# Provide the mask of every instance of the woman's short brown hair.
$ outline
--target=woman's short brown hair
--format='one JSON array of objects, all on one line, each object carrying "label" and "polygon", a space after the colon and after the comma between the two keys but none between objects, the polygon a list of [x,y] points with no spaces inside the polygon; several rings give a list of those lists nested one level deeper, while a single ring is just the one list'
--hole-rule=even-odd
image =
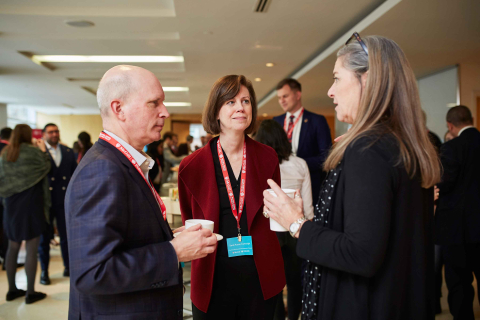
[{"label": "woman's short brown hair", "polygon": [[242,75],[227,75],[217,80],[213,85],[203,111],[202,121],[205,131],[214,135],[220,134],[221,130],[219,122],[217,119],[219,112],[224,103],[232,99],[237,95],[241,88],[241,86],[245,86],[249,92],[252,109],[252,120],[249,126],[245,129],[245,133],[249,134],[255,131],[256,127],[257,109],[256,95],[251,82]]}]

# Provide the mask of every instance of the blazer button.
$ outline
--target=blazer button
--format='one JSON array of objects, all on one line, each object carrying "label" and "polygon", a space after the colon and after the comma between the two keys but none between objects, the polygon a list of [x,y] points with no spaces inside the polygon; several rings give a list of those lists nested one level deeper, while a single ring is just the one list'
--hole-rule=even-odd
[{"label": "blazer button", "polygon": [[63,180],[66,180],[66,176],[63,176]]},{"label": "blazer button", "polygon": [[55,178],[53,177],[52,176],[51,181],[55,181]]},{"label": "blazer button", "polygon": [[67,188],[63,187],[62,186],[62,190],[65,190]]},{"label": "blazer button", "polygon": [[53,190],[53,188],[51,187],[49,187],[49,190]]}]

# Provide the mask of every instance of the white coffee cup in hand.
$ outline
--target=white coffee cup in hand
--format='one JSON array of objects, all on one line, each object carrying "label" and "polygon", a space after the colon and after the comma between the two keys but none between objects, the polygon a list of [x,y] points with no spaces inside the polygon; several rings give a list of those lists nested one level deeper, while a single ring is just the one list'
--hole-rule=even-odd
[{"label": "white coffee cup in hand", "polygon": [[[281,232],[286,232],[289,231],[282,226],[276,221],[271,218],[269,218],[270,222],[270,228],[272,231]],[[296,190],[294,189],[282,189],[283,192],[287,194],[290,198],[294,199],[295,194]],[[275,197],[277,197],[277,194],[275,193],[273,189],[267,189],[268,192]]]}]

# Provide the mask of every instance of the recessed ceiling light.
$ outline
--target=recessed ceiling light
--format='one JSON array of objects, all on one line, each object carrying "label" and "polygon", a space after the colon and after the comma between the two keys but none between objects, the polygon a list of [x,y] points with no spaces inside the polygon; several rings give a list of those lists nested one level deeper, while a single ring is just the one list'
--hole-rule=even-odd
[{"label": "recessed ceiling light", "polygon": [[65,20],[67,21],[63,21],[68,25],[74,27],[91,27],[95,25],[93,22],[85,20]]},{"label": "recessed ceiling light", "polygon": [[274,65],[274,63],[266,63],[266,67],[273,67]]},{"label": "recessed ceiling light", "polygon": [[163,91],[166,92],[185,92],[189,91],[189,88],[187,87],[163,87]]},{"label": "recessed ceiling light", "polygon": [[261,116],[266,117],[269,115],[267,113],[262,113],[264,114]]},{"label": "recessed ceiling light", "polygon": [[260,78],[257,78],[253,79],[257,82],[259,82],[263,80]]},{"label": "recessed ceiling light", "polygon": [[164,105],[167,107],[190,107],[191,105],[191,103],[187,102],[164,102]]},{"label": "recessed ceiling light", "polygon": [[74,62],[105,63],[113,62],[114,63],[151,63],[155,62],[160,63],[165,63],[184,62],[184,56],[100,56],[102,55],[94,56],[68,55],[33,55],[31,59],[38,62]]}]

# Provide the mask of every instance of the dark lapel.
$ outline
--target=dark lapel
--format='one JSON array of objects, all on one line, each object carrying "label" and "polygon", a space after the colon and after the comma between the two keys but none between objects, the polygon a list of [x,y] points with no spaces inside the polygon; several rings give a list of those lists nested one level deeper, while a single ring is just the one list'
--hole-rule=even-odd
[{"label": "dark lapel", "polygon": [[210,145],[215,139],[211,139],[208,144],[195,152],[191,155],[192,159],[182,170],[179,174],[179,179],[181,179],[191,193],[194,199],[200,207],[203,213],[205,219],[210,220],[214,222],[214,232],[218,232],[219,224],[219,196],[216,181],[214,164]]},{"label": "dark lapel", "polygon": [[[99,143],[112,151],[117,157],[127,168],[132,179],[138,186],[142,191],[149,203],[153,210],[158,221],[165,233],[169,239],[167,240],[172,240],[172,234],[171,230],[166,221],[164,221],[163,216],[154,196],[145,181],[137,170],[123,154],[115,147],[111,145],[107,142],[99,138],[98,143]],[[137,199],[136,201],[141,201],[141,199]]]},{"label": "dark lapel", "polygon": [[306,143],[305,143],[307,135],[309,130],[309,126],[311,126],[311,121],[310,112],[304,109],[304,111],[300,129],[300,133],[299,142],[297,149],[297,155],[300,154],[304,154],[303,149],[306,148]]},{"label": "dark lapel", "polygon": [[256,142],[247,136],[246,138],[247,144],[247,169],[245,205],[247,213],[248,229],[251,230],[251,226],[255,216],[263,204],[263,191],[268,188],[267,180],[273,177],[273,174],[275,170],[275,166],[272,165],[271,161],[268,161],[269,157],[264,151],[265,147]]}]

